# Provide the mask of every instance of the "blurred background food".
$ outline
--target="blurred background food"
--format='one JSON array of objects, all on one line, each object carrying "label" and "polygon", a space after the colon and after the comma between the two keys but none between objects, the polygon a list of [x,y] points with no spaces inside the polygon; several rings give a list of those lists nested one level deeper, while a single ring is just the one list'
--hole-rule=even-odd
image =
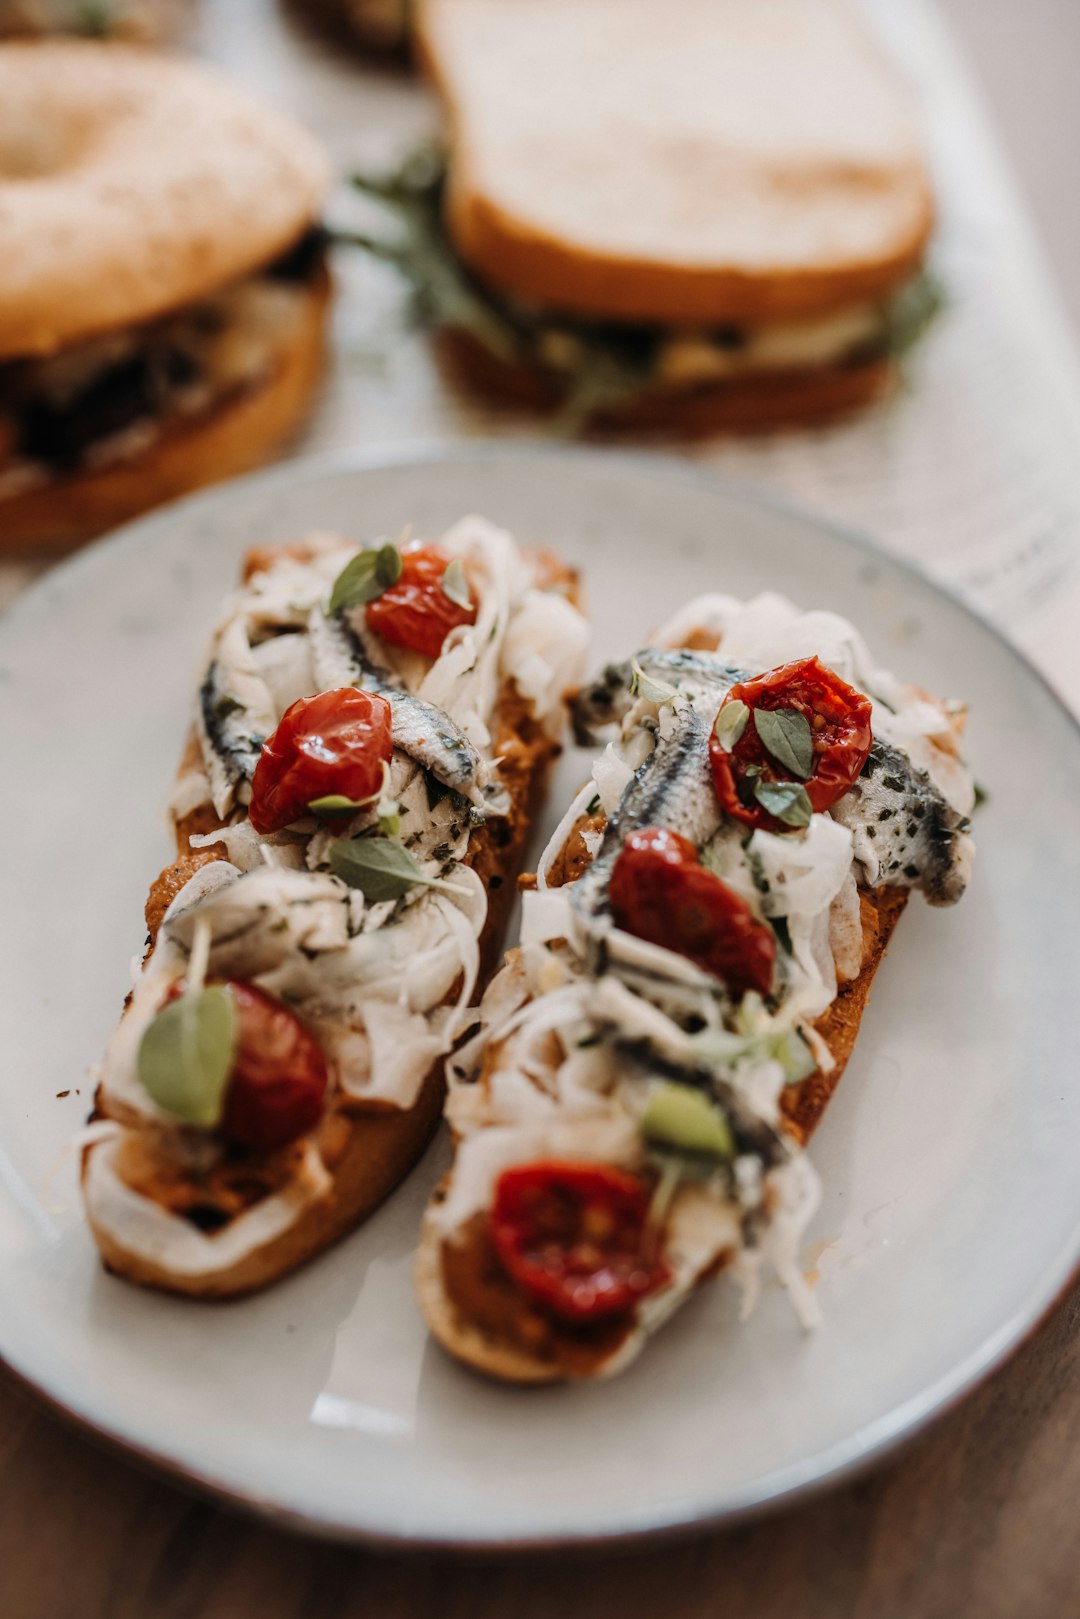
[{"label": "blurred background food", "polygon": [[189,21],[192,0],[0,0],[0,37],[29,37],[59,33],[94,38],[115,38],[143,42],[162,42],[179,36]]},{"label": "blurred background food", "polygon": [[258,465],[303,419],[320,376],[329,287],[320,217],[330,169],[318,145],[297,122],[255,101],[212,68],[115,44],[59,41],[0,45],[0,535],[7,546],[82,540],[174,495]]},{"label": "blurred background food", "polygon": [[291,9],[298,16],[337,37],[351,39],[352,43],[372,52],[405,58],[408,53],[417,0],[291,0]]},{"label": "blurred background food", "polygon": [[888,384],[894,359],[930,318],[938,294],[921,268],[933,218],[930,182],[910,92],[843,0],[734,0],[708,7],[695,0],[425,0],[417,22],[420,53],[442,96],[449,130],[448,168],[430,155],[360,184],[396,212],[399,229],[375,243],[413,282],[418,307],[460,376],[534,404],[563,406],[564,419],[617,421],[694,432],[816,421],[867,403]]}]

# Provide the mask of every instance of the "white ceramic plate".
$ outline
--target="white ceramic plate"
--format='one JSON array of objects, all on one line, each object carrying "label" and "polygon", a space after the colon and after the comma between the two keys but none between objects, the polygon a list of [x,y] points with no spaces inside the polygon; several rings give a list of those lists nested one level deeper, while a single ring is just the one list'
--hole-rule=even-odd
[{"label": "white ceramic plate", "polygon": [[[0,623],[0,847],[4,852],[0,1035],[0,1357],[57,1404],[103,1433],[223,1493],[330,1534],[483,1545],[591,1539],[723,1519],[837,1476],[922,1424],[1004,1357],[1049,1306],[1080,1260],[1080,1089],[1075,1082],[1080,1020],[1071,938],[1080,909],[1080,752],[1075,725],[1032,670],[985,625],[902,566],[793,512],[762,504],[674,463],[597,453],[479,448],[376,465],[357,459],[295,466],[199,497],[134,526],[49,576]],[[628,1373],[608,1383],[525,1392],[492,1387],[460,1369],[425,1339],[409,1274],[420,1209],[447,1156],[441,1142],[364,1230],[260,1298],[207,1308],[140,1292],[104,1275],[81,1219],[66,1144],[91,1100],[86,1068],[99,1055],[127,985],[147,883],[169,853],[161,813],[185,725],[192,666],[245,547],[326,526],[363,538],[413,525],[428,533],[473,509],[510,526],[525,541],[549,541],[586,570],[599,659],[625,652],[685,597],[710,587],[745,595],[769,586],[852,617],[882,661],[930,688],[972,699],[971,754],[992,798],[978,819],[979,856],[970,896],[953,912],[912,904],[882,969],[850,1069],[812,1149],[826,1189],[807,1261],[819,1269],[823,1326],[807,1337],[776,1289],[740,1328],[731,1286],[705,1288]],[[556,784],[557,803],[578,784],[582,760],[568,756]]]}]

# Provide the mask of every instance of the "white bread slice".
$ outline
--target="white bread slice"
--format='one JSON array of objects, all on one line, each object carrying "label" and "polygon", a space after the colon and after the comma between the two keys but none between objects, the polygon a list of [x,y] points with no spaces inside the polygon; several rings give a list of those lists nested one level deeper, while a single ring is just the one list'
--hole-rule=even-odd
[{"label": "white bread slice", "polygon": [[464,259],[494,286],[525,299],[585,315],[679,323],[796,319],[882,296],[917,267],[932,225],[932,202],[911,96],[844,0],[512,0],[425,0],[418,29],[421,53],[444,96],[451,127],[452,170],[448,199],[448,226]]}]

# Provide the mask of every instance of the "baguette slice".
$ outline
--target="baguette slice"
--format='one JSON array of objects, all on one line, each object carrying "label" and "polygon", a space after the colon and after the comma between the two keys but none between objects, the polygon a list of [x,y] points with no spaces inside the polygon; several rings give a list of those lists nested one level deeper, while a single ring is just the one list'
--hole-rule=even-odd
[{"label": "baguette slice", "polygon": [[526,302],[606,319],[707,324],[800,319],[882,297],[913,272],[922,256],[932,223],[931,195],[910,94],[843,0],[514,0],[426,0],[419,26],[420,51],[443,96],[451,128],[450,230],[464,259],[486,282]]},{"label": "baguette slice", "polygon": [[[349,1060],[343,1047],[322,1119],[310,1135],[270,1153],[229,1150],[202,1131],[206,1162],[176,1146],[185,1133],[139,1108],[130,1087],[99,1084],[94,1119],[117,1125],[83,1150],[82,1177],[88,1220],[107,1267],[132,1281],[200,1298],[227,1298],[267,1285],[335,1241],[374,1209],[418,1159],[439,1120],[444,1092],[443,1055],[438,1049],[407,1107],[346,1091],[340,1070]],[[499,758],[498,786],[506,792],[505,814],[491,815],[470,834],[462,864],[479,878],[488,900],[477,940],[476,978],[481,984],[494,968],[523,852],[558,742],[552,713],[525,695],[509,674],[501,683],[489,721],[491,758]],[[184,891],[210,881],[246,817],[235,809],[225,816],[192,787],[201,770],[202,750],[194,729],[185,749],[174,806],[177,858],[158,877],[147,900],[148,961],[160,950],[162,935],[184,924]],[[517,588],[562,604],[549,610],[564,630],[574,630],[575,575],[546,553],[517,564],[533,581]],[[319,556],[327,541],[256,552],[249,555],[248,576],[268,575],[283,558],[302,564]],[[455,1004],[467,972],[464,961],[442,1004]],[[126,1017],[136,1011],[141,987],[137,983]],[[510,542],[485,526],[499,544]]]},{"label": "baguette slice", "polygon": [[[545,961],[537,943],[557,926],[549,915],[521,952],[512,952],[482,1008],[482,1033],[455,1060],[449,1115],[458,1132],[458,1159],[426,1212],[415,1272],[419,1303],[434,1337],[463,1364],[507,1382],[536,1383],[611,1374],[636,1357],[649,1337],[700,1284],[727,1268],[756,1290],[755,1242],[771,1259],[808,1325],[815,1311],[798,1266],[798,1242],[816,1203],[816,1179],[803,1151],[848,1065],[878,967],[914,885],[935,905],[961,897],[972,855],[965,811],[973,790],[957,754],[962,715],[870,666],[853,631],[831,615],[800,615],[780,598],[761,598],[745,607],[719,596],[690,605],[658,639],[662,646],[684,647],[754,669],[750,643],[782,653],[755,666],[767,668],[812,633],[824,635],[823,660],[843,666],[845,646],[857,665],[843,670],[882,703],[873,723],[882,727],[864,773],[817,832],[822,862],[847,859],[814,905],[826,928],[836,979],[820,1011],[796,1025],[818,1064],[761,1101],[761,1072],[742,1079],[721,1064],[716,1081],[742,1156],[759,1150],[764,1178],[748,1203],[738,1182],[682,1181],[658,1217],[672,1278],[626,1314],[572,1326],[536,1302],[513,1280],[499,1259],[488,1213],[494,1186],[504,1168],[547,1160],[612,1163],[651,1184],[656,1180],[640,1131],[645,1086],[685,1065],[649,1020],[666,1004],[660,983],[631,995],[603,945],[596,964],[588,966],[583,942],[549,942]],[[616,794],[607,754],[544,856],[540,884],[551,896],[587,878],[608,823],[606,812],[585,800],[604,793],[626,833],[626,794],[646,788],[640,771]],[[619,710],[620,669],[612,665],[584,697],[593,713],[639,725],[652,699]],[[806,864],[774,838],[776,866],[766,873],[773,894],[788,892],[790,907]],[[609,1043],[608,1066],[567,1075],[578,1051]],[[535,1084],[548,1103],[522,1112],[508,1077]],[[644,1041],[676,1068],[634,1054]],[[530,1008],[539,1009],[532,1044],[524,1036]],[[560,912],[573,936],[580,926],[571,907]],[[542,1004],[549,994],[561,1012],[545,1021]],[[911,754],[898,751],[889,736],[909,736]],[[679,797],[673,792],[663,800],[678,817]],[[924,728],[918,737],[907,722],[917,713]],[[687,689],[698,676],[684,666],[682,677]],[[612,1101],[592,1109],[589,1092]],[[758,1227],[751,1242],[744,1235],[746,1220]],[[665,784],[653,777],[651,803]],[[840,827],[852,834],[846,856]]]}]

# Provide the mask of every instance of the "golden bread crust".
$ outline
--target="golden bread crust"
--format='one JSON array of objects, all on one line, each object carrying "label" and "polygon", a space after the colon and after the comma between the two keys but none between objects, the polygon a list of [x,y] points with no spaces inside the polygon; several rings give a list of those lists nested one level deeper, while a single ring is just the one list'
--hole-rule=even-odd
[{"label": "golden bread crust", "polygon": [[329,273],[323,269],[306,289],[302,316],[280,341],[275,366],[265,379],[222,401],[203,414],[164,424],[160,433],[144,448],[117,462],[60,476],[0,500],[0,552],[68,546],[96,536],[160,504],[211,483],[258,467],[300,426],[311,405],[325,365],[326,322],[331,288]]},{"label": "golden bread crust", "polygon": [[132,46],[57,39],[0,44],[0,358],[45,354],[94,335],[144,322],[205,297],[276,259],[318,218],[329,184],[329,163],[317,142],[294,120],[259,103],[210,66],[152,54]]},{"label": "golden bread crust", "polygon": [[879,298],[908,276],[921,259],[933,222],[933,202],[910,93],[848,6],[833,0],[745,0],[721,6],[702,0],[581,0],[576,6],[552,7],[548,0],[427,0],[417,29],[420,56],[446,104],[453,153],[447,222],[463,258],[494,286],[550,309],[638,321],[697,323],[796,320]]}]

